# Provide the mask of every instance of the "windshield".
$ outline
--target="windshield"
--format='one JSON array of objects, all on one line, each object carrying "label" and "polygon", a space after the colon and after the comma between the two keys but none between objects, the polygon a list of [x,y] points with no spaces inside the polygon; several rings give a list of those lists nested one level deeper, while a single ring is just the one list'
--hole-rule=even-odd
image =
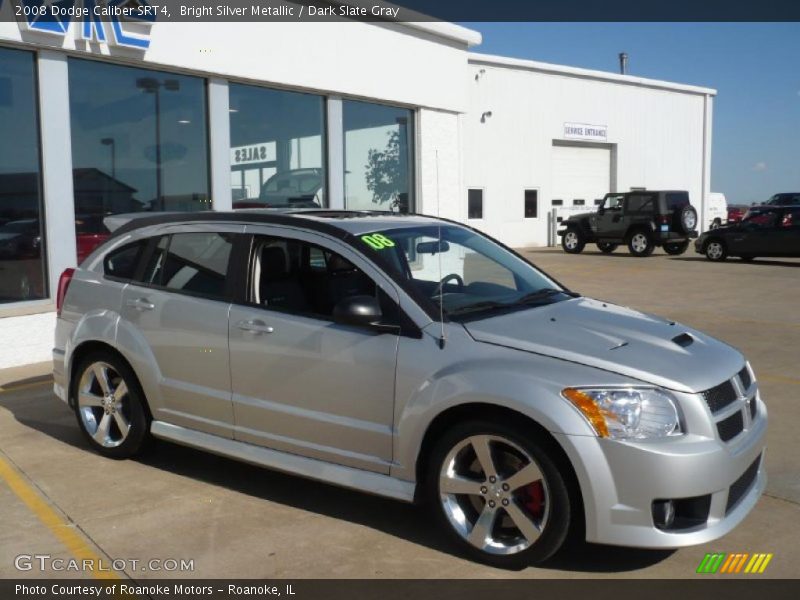
[{"label": "windshield", "polygon": [[420,293],[442,308],[447,317],[454,319],[476,318],[511,310],[519,310],[565,300],[574,296],[527,262],[490,240],[475,232],[453,225],[433,225],[383,230],[359,236],[367,251],[379,254],[387,261],[397,276],[405,279]]},{"label": "windshield", "polygon": [[800,204],[800,193],[782,193],[780,194],[776,194],[769,199],[766,204],[773,205],[787,205]]}]

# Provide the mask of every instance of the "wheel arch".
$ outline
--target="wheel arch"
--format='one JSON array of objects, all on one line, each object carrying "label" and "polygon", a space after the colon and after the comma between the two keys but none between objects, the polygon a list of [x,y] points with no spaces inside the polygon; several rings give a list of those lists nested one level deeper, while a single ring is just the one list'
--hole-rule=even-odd
[{"label": "wheel arch", "polygon": [[95,352],[109,354],[120,360],[129,368],[135,379],[134,383],[138,386],[146,412],[149,418],[152,419],[152,413],[137,373],[130,361],[116,348],[107,342],[98,340],[87,340],[82,342],[74,348],[71,354],[68,370],[69,376],[69,382],[67,390],[67,395],[69,406],[73,409],[75,400],[73,397],[72,391],[77,375],[77,367],[85,358]]},{"label": "wheel arch", "polygon": [[537,442],[542,443],[548,451],[552,452],[554,461],[562,468],[569,487],[576,492],[572,497],[575,503],[573,507],[578,517],[575,525],[585,531],[584,493],[574,466],[567,453],[556,438],[544,427],[528,415],[504,406],[479,402],[470,402],[449,407],[438,414],[429,424],[423,436],[419,451],[416,458],[415,471],[416,479],[415,502],[420,502],[424,496],[425,474],[429,466],[430,457],[436,442],[444,432],[461,422],[473,420],[500,421],[520,426],[531,431],[536,437]]}]

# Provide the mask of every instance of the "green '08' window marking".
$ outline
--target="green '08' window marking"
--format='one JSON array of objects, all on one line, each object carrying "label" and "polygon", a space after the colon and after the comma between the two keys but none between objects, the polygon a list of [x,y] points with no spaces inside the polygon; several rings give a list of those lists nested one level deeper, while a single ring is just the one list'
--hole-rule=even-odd
[{"label": "green '08' window marking", "polygon": [[394,247],[395,243],[390,239],[382,234],[377,233],[375,234],[361,236],[361,240],[375,250],[382,250],[382,249]]}]

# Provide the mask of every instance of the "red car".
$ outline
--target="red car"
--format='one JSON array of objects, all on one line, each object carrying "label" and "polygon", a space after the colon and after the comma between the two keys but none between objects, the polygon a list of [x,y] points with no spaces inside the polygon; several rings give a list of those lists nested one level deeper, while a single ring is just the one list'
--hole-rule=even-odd
[{"label": "red car", "polygon": [[76,215],[76,233],[77,261],[80,265],[83,261],[92,251],[109,238],[110,234],[104,224],[102,215]]},{"label": "red car", "polygon": [[736,223],[742,220],[749,207],[742,205],[728,205],[728,212],[727,219],[728,223]]}]

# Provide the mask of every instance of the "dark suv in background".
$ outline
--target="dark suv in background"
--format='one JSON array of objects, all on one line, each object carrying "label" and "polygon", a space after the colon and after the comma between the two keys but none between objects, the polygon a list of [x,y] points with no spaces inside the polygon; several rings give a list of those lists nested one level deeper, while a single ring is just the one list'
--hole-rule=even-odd
[{"label": "dark suv in background", "polygon": [[692,238],[697,237],[697,212],[690,202],[688,192],[684,191],[631,191],[633,192],[607,194],[596,212],[573,215],[560,224],[565,228],[557,232],[562,238],[562,247],[568,253],[581,253],[587,243],[595,243],[602,252],[611,253],[621,244],[626,244],[632,255],[642,257],[650,255],[656,246],[662,246],[668,254],[679,255],[685,252]]}]

